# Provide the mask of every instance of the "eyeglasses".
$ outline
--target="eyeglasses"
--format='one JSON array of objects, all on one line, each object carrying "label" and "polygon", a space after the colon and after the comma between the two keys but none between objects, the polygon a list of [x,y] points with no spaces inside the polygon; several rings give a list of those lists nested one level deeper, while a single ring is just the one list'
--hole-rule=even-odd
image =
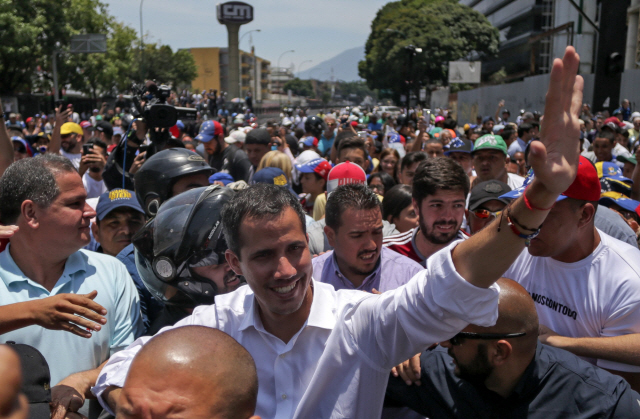
[{"label": "eyeglasses", "polygon": [[481,219],[494,218],[498,217],[501,213],[501,211],[493,212],[488,210],[482,209],[477,209],[470,212],[472,213],[472,214]]},{"label": "eyeglasses", "polygon": [[449,340],[450,344],[456,346],[461,345],[464,341],[464,339],[489,340],[500,339],[515,338],[525,336],[526,332],[513,333],[509,334],[502,334],[482,333],[460,332]]},{"label": "eyeglasses", "polygon": [[368,186],[370,187],[370,188],[379,192],[380,192],[384,193],[385,189],[384,185],[376,184],[372,184]]}]

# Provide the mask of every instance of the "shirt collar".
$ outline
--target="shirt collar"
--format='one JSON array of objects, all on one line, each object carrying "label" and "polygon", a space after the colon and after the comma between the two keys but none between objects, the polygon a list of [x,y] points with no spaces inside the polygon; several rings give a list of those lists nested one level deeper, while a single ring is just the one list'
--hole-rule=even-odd
[{"label": "shirt collar", "polygon": [[[308,326],[331,330],[335,327],[336,300],[332,293],[336,293],[331,285],[323,284],[312,279],[313,294],[313,298],[309,316],[303,328]],[[251,291],[249,301],[246,307],[246,313],[238,329],[242,331],[252,326],[257,330],[264,331],[257,306],[255,295]]]},{"label": "shirt collar", "polygon": [[[0,264],[3,272],[2,279],[8,287],[12,282],[26,281],[32,282],[37,285],[37,283],[25,275],[15,262],[9,251],[11,244],[9,243],[4,252],[0,253]],[[63,273],[60,279],[56,284],[57,287],[71,278],[76,273],[81,271],[86,273],[87,269],[86,257],[79,250],[68,257]]]},{"label": "shirt collar", "polygon": [[374,271],[363,280],[361,287],[356,288],[351,282],[345,275],[341,273],[336,257],[336,252],[334,251],[330,257],[332,265],[332,268],[336,276],[341,282],[345,283],[349,283],[354,289],[358,289],[365,286],[365,285],[374,280],[381,270],[381,263],[382,253],[381,251]]}]

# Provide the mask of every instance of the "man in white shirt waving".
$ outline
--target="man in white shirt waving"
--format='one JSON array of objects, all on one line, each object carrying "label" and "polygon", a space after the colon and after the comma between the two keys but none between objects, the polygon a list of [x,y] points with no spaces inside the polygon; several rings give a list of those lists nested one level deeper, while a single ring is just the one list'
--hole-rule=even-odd
[{"label": "man in white shirt waving", "polygon": [[[311,256],[308,250],[303,211],[298,202],[287,190],[271,185],[256,185],[238,194],[225,210],[223,224],[228,242],[227,261],[236,273],[245,277],[249,286],[216,298],[215,305],[197,307],[193,314],[176,325],[202,325],[220,329],[235,338],[255,358],[260,385],[256,413],[264,418],[379,418],[390,369],[431,344],[452,337],[468,324],[492,325],[497,319],[498,288],[494,283],[522,251],[526,239],[531,238],[549,211],[528,209],[522,199],[516,200],[503,218],[466,241],[454,243],[431,257],[426,269],[401,288],[379,295],[347,290],[335,291],[333,287],[313,280]],[[552,72],[542,141],[532,147],[531,164],[539,174],[526,192],[529,202],[539,208],[551,207],[560,193],[572,183],[577,169],[579,128],[578,114],[582,101],[583,79],[576,75],[580,58],[570,46],[563,60],[555,60]],[[133,356],[151,338],[141,338],[124,351],[115,355],[103,369],[93,390],[105,408],[114,411]],[[169,277],[173,272],[164,260],[157,260],[157,268]]]}]

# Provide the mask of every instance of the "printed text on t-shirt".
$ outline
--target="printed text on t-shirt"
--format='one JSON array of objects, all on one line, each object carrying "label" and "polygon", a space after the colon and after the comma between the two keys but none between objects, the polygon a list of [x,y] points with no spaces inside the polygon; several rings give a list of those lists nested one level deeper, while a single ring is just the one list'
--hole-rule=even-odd
[{"label": "printed text on t-shirt", "polygon": [[572,318],[576,321],[576,311],[572,310],[568,307],[549,298],[536,293],[530,293],[533,300],[537,303],[548,307],[557,312]]}]

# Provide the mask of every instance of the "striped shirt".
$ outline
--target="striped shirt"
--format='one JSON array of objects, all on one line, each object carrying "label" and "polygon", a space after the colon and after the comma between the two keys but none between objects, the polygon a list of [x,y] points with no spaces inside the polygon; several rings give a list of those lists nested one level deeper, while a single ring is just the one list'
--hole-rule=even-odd
[{"label": "striped shirt", "polygon": [[[426,259],[428,258],[419,252],[416,241],[416,236],[419,231],[419,226],[400,234],[389,236],[383,238],[383,246],[410,258],[424,266],[426,266]],[[470,236],[466,232],[459,230],[456,236],[450,242],[461,239],[464,240]]]}]

